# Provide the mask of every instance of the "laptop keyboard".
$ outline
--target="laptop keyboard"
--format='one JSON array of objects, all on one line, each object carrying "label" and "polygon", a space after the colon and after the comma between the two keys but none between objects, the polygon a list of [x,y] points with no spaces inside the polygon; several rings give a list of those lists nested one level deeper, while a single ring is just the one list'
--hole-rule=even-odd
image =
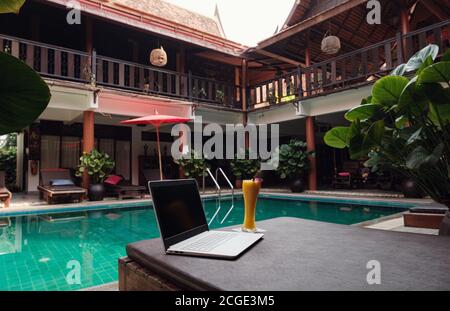
[{"label": "laptop keyboard", "polygon": [[215,232],[211,233],[207,236],[200,239],[199,240],[187,245],[188,246],[183,247],[183,250],[192,251],[208,252],[220,245],[228,241],[236,236],[236,235],[232,233],[222,232],[224,233]]}]

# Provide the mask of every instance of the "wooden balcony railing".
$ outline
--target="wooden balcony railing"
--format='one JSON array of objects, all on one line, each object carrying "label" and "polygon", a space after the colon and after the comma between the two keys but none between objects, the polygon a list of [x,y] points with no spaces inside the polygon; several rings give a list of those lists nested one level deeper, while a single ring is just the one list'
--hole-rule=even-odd
[{"label": "wooden balcony railing", "polygon": [[229,83],[182,73],[157,68],[98,55],[94,50],[92,54],[31,41],[8,36],[0,35],[0,50],[8,53],[24,61],[44,77],[85,83],[147,94],[187,100],[226,107],[242,109],[240,101],[241,96],[239,87]]},{"label": "wooden balcony railing", "polygon": [[269,80],[250,87],[249,91],[250,101],[250,109],[256,109],[286,103],[296,102],[316,96],[324,95],[363,85],[372,83],[381,77],[388,74],[399,65],[405,62],[418,51],[429,44],[437,44],[442,54],[449,48],[450,20],[442,22],[404,35],[399,34],[394,38],[321,62],[305,68],[299,68],[294,71],[279,76],[275,79]]}]

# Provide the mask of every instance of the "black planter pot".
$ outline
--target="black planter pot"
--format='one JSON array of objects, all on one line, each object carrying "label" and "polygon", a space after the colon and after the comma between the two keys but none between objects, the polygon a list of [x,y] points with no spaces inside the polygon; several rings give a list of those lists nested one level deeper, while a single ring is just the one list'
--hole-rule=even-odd
[{"label": "black planter pot", "polygon": [[291,191],[294,193],[299,193],[304,192],[305,188],[304,182],[300,179],[297,179],[293,181],[291,185]]},{"label": "black planter pot", "polygon": [[424,196],[423,192],[422,191],[418,186],[415,181],[410,179],[407,179],[402,182],[402,191],[406,199],[407,198],[423,198]]},{"label": "black planter pot", "polygon": [[90,184],[88,190],[88,197],[89,201],[101,201],[104,199],[105,193],[105,188],[103,184]]}]

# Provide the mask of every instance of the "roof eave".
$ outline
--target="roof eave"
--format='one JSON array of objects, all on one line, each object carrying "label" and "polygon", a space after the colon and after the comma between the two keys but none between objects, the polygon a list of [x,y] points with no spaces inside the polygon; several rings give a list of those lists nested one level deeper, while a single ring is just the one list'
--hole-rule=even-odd
[{"label": "roof eave", "polygon": [[[88,0],[78,0],[82,11],[86,13],[108,19],[123,24],[169,37],[206,48],[230,55],[239,56],[247,47],[240,44],[224,38],[200,31],[159,17],[118,4],[111,4],[103,2]],[[48,2],[63,6],[65,6],[72,0],[45,0]]]}]

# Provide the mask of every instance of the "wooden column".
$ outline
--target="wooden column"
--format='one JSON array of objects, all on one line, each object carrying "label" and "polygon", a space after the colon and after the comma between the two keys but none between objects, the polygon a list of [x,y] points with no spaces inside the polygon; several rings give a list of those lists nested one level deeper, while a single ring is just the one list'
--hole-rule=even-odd
[{"label": "wooden column", "polygon": [[[310,151],[315,151],[316,147],[315,142],[315,118],[310,116],[306,118],[306,134],[307,150]],[[311,156],[309,159],[310,161],[310,169],[308,181],[309,189],[314,191],[317,190],[317,167],[316,158]]]},{"label": "wooden column", "polygon": [[[407,3],[402,3],[402,8],[400,12],[400,30],[403,36],[410,32],[410,24],[409,20],[410,12],[410,8],[405,4]],[[407,41],[408,40],[404,39],[402,41],[404,58],[406,58],[405,61],[407,61],[408,55]]]},{"label": "wooden column", "polygon": [[[87,152],[87,153],[91,152],[94,148],[94,143],[95,139],[94,132],[94,112],[92,111],[85,111],[83,115],[83,152]],[[83,177],[83,187],[87,188],[89,185],[89,177],[86,171]]]},{"label": "wooden column", "polygon": [[[243,59],[242,58],[241,79],[240,85],[241,93],[241,99],[243,114],[243,125],[246,126],[248,121],[247,104],[247,71],[248,67],[247,60]],[[245,147],[249,149],[249,134],[247,131],[245,134]]]},{"label": "wooden column", "polygon": [[86,17],[85,23],[86,29],[85,28],[86,38],[86,43],[85,41],[86,52],[91,53],[93,50],[93,21],[91,17],[87,16]]},{"label": "wooden column", "polygon": [[[315,142],[315,118],[312,116],[308,116],[306,119],[306,133],[307,151],[315,151],[316,147]],[[317,190],[317,168],[316,157],[309,157],[310,163],[310,168],[308,180],[309,190],[313,190],[313,191]],[[307,34],[307,46],[305,50],[305,66],[307,67],[311,66],[311,52],[309,44],[309,34]]]},{"label": "wooden column", "polygon": [[38,15],[32,15],[30,19],[31,29],[31,39],[34,41],[40,41],[40,16]]}]

